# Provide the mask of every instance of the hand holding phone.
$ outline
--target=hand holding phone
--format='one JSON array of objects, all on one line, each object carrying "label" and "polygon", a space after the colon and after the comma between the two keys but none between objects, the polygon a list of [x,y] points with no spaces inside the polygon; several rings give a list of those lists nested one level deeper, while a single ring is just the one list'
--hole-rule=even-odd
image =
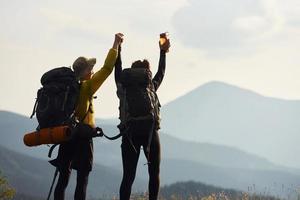
[{"label": "hand holding phone", "polygon": [[166,33],[161,33],[160,36],[159,45],[161,50],[164,50],[165,52],[169,52],[170,44],[170,40],[168,38],[168,32],[164,32]]}]

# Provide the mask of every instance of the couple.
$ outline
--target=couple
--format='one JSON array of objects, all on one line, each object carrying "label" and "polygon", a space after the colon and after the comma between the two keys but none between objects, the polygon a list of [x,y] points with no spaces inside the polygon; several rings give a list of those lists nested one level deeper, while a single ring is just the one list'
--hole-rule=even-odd
[{"label": "couple", "polygon": [[[148,162],[149,182],[149,199],[154,200],[158,199],[159,183],[160,145],[158,133],[159,125],[159,103],[156,92],[160,85],[164,76],[165,70],[165,56],[169,49],[170,45],[168,38],[159,45],[160,49],[160,55],[158,71],[152,79],[149,62],[146,60],[133,62],[131,69],[136,69],[137,71],[146,73],[145,79],[151,78],[149,82],[151,93],[151,97],[157,104],[154,108],[153,114],[151,118],[143,116],[130,116],[126,113],[121,108],[127,105],[122,97],[128,85],[128,81],[123,79],[129,79],[132,81],[136,81],[133,85],[141,84],[147,82],[147,80],[137,80],[128,73],[122,74],[121,45],[123,41],[123,33],[117,33],[112,47],[109,51],[104,64],[102,68],[94,74],[93,69],[96,62],[95,58],[88,59],[84,57],[77,58],[73,64],[73,69],[80,82],[80,92],[79,97],[75,111],[75,116],[85,124],[95,128],[94,112],[93,105],[93,96],[112,71],[115,65],[115,79],[117,87],[117,93],[120,100],[120,118],[121,122],[119,126],[120,132],[123,134],[121,147],[122,151],[123,177],[120,189],[120,200],[130,200],[131,188],[135,177],[136,169],[141,147],[142,145]],[[59,150],[57,158],[50,162],[59,169],[59,178],[54,193],[54,200],[63,200],[65,195],[65,190],[68,184],[72,169],[77,169],[77,181],[74,200],[85,200],[89,174],[92,169],[93,161],[93,142],[91,138],[90,140],[74,140],[61,144]],[[151,137],[142,137],[141,132],[151,131]]]}]

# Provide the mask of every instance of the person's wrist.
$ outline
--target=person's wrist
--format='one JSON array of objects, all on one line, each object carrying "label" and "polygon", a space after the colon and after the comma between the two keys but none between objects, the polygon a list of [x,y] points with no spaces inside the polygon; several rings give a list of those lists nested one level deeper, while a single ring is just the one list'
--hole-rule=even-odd
[{"label": "person's wrist", "polygon": [[116,50],[118,50],[118,45],[120,44],[116,41],[114,41],[113,46],[112,48]]},{"label": "person's wrist", "polygon": [[167,49],[161,48],[160,47],[160,52],[161,54],[165,54],[169,51]]}]

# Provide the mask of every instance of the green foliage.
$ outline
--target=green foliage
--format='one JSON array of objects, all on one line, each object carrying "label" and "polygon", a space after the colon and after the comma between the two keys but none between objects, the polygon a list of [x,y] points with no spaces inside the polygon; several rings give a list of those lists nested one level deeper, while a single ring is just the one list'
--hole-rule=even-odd
[{"label": "green foliage", "polygon": [[0,174],[0,200],[8,200],[13,198],[15,194],[15,190],[11,187],[9,185],[6,179],[2,176],[1,171]]}]

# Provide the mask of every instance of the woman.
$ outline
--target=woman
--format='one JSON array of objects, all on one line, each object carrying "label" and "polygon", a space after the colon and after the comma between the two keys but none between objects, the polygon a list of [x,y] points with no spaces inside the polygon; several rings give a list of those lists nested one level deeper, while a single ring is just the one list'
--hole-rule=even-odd
[{"label": "woman", "polygon": [[123,176],[120,188],[120,200],[129,200],[130,198],[131,190],[135,177],[137,165],[141,147],[143,147],[144,153],[148,161],[149,183],[149,200],[157,200],[158,196],[160,182],[159,179],[160,155],[160,143],[158,134],[160,117],[159,116],[159,109],[160,105],[156,93],[164,77],[166,63],[165,58],[170,46],[170,42],[167,38],[164,43],[160,43],[160,56],[158,70],[153,79],[150,69],[150,63],[146,60],[140,60],[133,62],[131,68],[122,71],[121,50],[121,44],[119,47],[118,55],[115,67],[115,80],[117,87],[117,94],[120,100],[120,120],[121,122],[118,127],[123,135],[121,148],[122,152]]}]

